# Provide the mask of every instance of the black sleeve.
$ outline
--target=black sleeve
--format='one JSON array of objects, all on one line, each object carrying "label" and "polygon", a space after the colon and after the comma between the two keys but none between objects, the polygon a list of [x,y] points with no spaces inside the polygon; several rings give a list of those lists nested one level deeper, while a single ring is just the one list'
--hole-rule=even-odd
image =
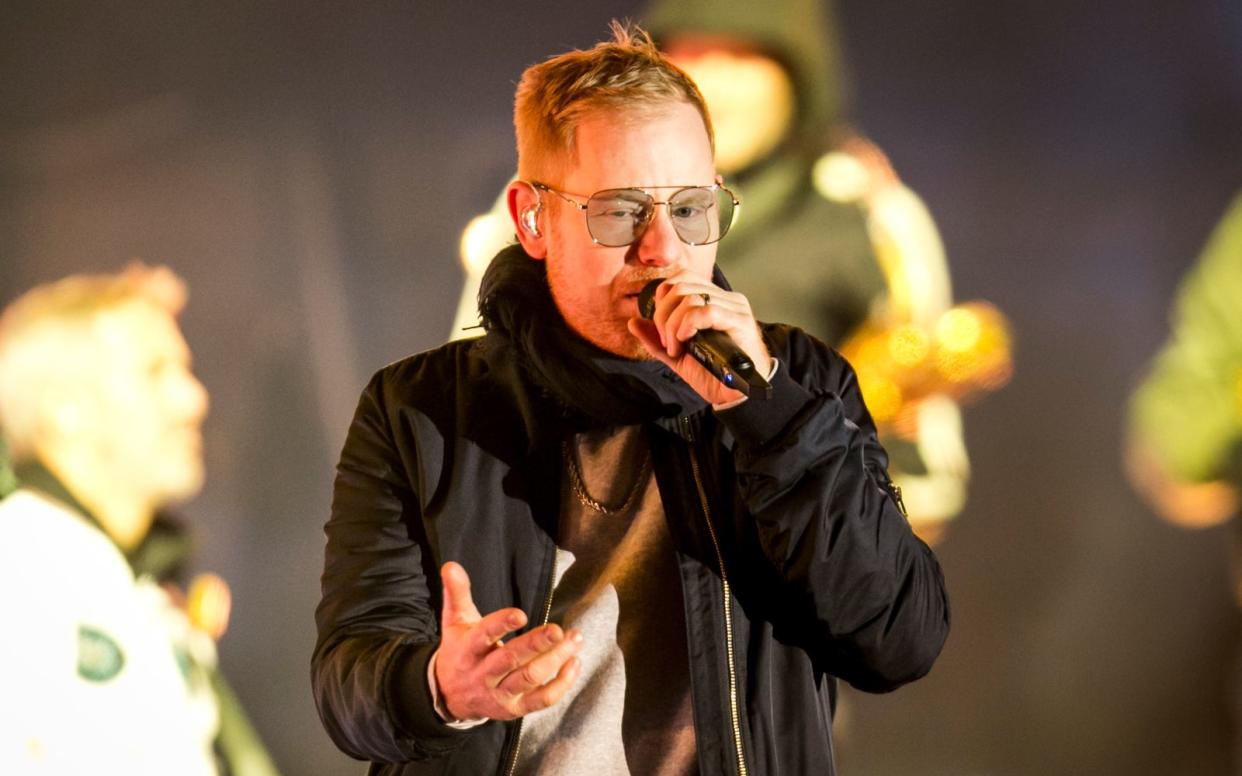
[{"label": "black sleeve", "polygon": [[735,460],[741,501],[755,522],[763,553],[790,595],[803,645],[819,663],[861,690],[884,692],[927,674],[947,638],[949,619],[948,597],[939,565],[931,550],[914,535],[896,498],[886,471],[887,460],[848,363],[825,345],[795,333],[793,345],[783,349],[781,366],[773,380],[774,395],[769,402],[749,401],[718,414],[736,440]]},{"label": "black sleeve", "polygon": [[443,725],[434,712],[426,679],[426,665],[438,642],[438,626],[427,575],[429,550],[421,525],[421,509],[408,462],[396,450],[393,421],[386,410],[386,384],[381,371],[364,391],[344,444],[335,482],[331,516],[325,528],[326,541],[321,600],[316,612],[318,639],[312,659],[312,686],[321,720],[337,746],[354,757],[381,762],[398,762],[430,758],[457,748],[465,734]]}]

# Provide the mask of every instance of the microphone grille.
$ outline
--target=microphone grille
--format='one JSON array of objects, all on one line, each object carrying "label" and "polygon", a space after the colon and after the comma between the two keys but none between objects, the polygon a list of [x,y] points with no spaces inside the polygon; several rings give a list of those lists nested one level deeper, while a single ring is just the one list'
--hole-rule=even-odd
[{"label": "microphone grille", "polygon": [[654,298],[655,291],[664,280],[663,278],[658,278],[648,282],[641,290],[638,296],[638,310],[641,317],[649,320],[653,317],[655,305]]}]

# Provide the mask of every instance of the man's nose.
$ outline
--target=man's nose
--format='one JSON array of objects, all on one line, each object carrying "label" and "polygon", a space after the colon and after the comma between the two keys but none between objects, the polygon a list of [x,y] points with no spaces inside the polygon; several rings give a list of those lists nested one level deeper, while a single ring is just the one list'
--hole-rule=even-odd
[{"label": "man's nose", "polygon": [[193,373],[187,371],[181,381],[179,399],[188,418],[195,422],[201,422],[209,412],[210,402],[209,395],[205,387]]},{"label": "man's nose", "polygon": [[684,255],[686,245],[679,237],[673,225],[667,204],[655,204],[652,218],[636,243],[636,256],[639,262],[653,266],[665,267],[679,262]]}]

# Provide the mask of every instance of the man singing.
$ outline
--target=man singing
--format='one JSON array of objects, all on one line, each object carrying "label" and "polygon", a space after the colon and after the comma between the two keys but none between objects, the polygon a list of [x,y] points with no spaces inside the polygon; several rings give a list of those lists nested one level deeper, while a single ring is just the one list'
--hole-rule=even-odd
[{"label": "man singing", "polygon": [[[717,244],[738,214],[738,202],[716,173],[710,121],[696,85],[658,53],[645,33],[614,26],[614,40],[530,67],[515,95],[518,177],[506,194],[519,242],[497,255],[483,281],[479,305],[487,334],[398,361],[380,371],[364,391],[341,456],[327,541],[312,679],[321,717],[337,745],[381,774],[792,774],[833,772],[832,715],[837,677],[867,691],[889,691],[928,672],[948,633],[948,602],[934,554],[912,534],[886,471],[886,459],[848,363],[797,328],[756,323],[745,296],[731,290],[714,265]],[[726,334],[771,386],[771,394],[727,388],[691,354],[707,330]],[[659,280],[647,317],[640,316],[639,294]]]}]

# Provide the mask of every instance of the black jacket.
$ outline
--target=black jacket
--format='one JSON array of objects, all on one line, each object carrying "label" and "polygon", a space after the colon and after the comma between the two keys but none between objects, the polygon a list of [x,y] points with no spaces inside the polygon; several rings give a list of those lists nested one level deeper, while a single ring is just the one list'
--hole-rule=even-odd
[{"label": "black jacket", "polygon": [[[485,774],[505,772],[521,725],[494,722],[463,732],[449,729],[435,718],[426,681],[426,664],[438,641],[439,566],[451,558],[466,567],[480,612],[516,605],[541,623],[550,592],[562,469],[560,444],[565,435],[599,423],[646,422],[657,480],[680,565],[700,769],[711,774],[774,774],[833,773],[831,721],[836,676],[866,691],[885,692],[928,672],[948,633],[948,604],[940,569],[931,551],[910,532],[884,469],[886,460],[848,364],[829,348],[795,328],[764,326],[765,339],[779,364],[772,397],[715,414],[657,362],[625,362],[596,352],[548,317],[541,263],[516,256],[517,290],[502,283],[498,298],[517,309],[495,313],[496,283],[484,305],[490,333],[482,340],[455,342],[381,369],[364,391],[341,456],[327,540],[312,681],[321,719],[337,745],[382,774]],[[541,305],[540,316],[527,314],[531,298]]]}]

